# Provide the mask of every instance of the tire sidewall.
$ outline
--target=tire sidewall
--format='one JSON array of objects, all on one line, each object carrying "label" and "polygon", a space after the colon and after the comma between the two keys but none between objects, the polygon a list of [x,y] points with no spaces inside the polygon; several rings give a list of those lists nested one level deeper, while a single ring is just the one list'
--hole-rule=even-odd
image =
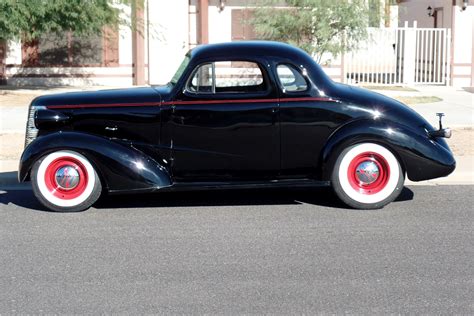
[{"label": "tire sidewall", "polygon": [[[102,189],[101,182],[96,171],[88,159],[80,153],[69,150],[61,150],[46,154],[36,161],[32,167],[31,176],[33,192],[38,199],[44,206],[53,211],[60,212],[75,212],[82,211],[88,208],[97,201],[101,194]],[[85,190],[77,198],[66,200],[53,195],[47,188],[45,183],[46,169],[52,161],[62,157],[67,157],[76,159],[84,166],[87,173],[87,182]]]},{"label": "tire sidewall", "polygon": [[[385,146],[377,143],[369,142],[365,142],[352,145],[344,149],[339,155],[332,173],[331,180],[332,185],[335,192],[342,201],[349,206],[360,209],[374,209],[381,208],[396,199],[401,192],[404,182],[404,173],[396,156]],[[387,161],[389,168],[389,178],[385,186],[381,191],[374,194],[364,194],[357,191],[350,185],[348,177],[348,170],[350,162],[359,154],[365,152],[374,152],[382,156]]]}]

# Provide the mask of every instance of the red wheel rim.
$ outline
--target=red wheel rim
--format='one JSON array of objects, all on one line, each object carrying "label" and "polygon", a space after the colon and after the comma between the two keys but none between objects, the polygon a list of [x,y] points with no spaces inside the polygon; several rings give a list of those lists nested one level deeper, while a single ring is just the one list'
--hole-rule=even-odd
[{"label": "red wheel rim", "polygon": [[[353,158],[348,167],[348,180],[353,189],[360,193],[370,195],[375,194],[384,189],[388,182],[390,175],[390,168],[386,159],[379,154],[374,152],[364,152]],[[367,177],[374,180],[370,182],[361,181],[361,169],[364,164],[376,167],[378,173],[366,174]],[[363,170],[367,173],[369,171]]]},{"label": "red wheel rim", "polygon": [[[45,183],[48,190],[50,192],[56,197],[65,200],[70,200],[78,197],[83,194],[87,186],[88,180],[88,174],[85,166],[78,160],[72,157],[60,157],[51,162],[46,169],[45,174]],[[59,185],[56,178],[57,172],[61,169],[66,167],[73,168],[77,173],[79,177],[77,184],[72,188],[64,188]],[[67,185],[67,179],[66,181],[66,187]]]}]

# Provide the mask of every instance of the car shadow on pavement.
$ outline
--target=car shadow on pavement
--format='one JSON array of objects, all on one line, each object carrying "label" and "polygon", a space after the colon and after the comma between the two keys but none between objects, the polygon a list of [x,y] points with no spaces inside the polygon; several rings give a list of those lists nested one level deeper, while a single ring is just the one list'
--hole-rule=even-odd
[{"label": "car shadow on pavement", "polygon": [[152,194],[130,195],[106,195],[94,206],[97,208],[139,208],[158,207],[156,208],[183,207],[220,206],[292,205],[299,204],[313,204],[327,207],[342,208],[347,207],[341,202],[340,202],[330,188],[294,189],[261,189],[206,190],[173,192],[159,192]]},{"label": "car shadow on pavement", "polygon": [[[291,189],[283,189],[223,190],[172,192],[159,192],[151,194],[143,194],[105,195],[93,207],[97,209],[149,208],[191,207],[208,206],[283,205],[311,204],[326,207],[348,209],[345,205],[339,200],[330,187],[317,187],[319,188]],[[16,183],[16,172],[0,173],[0,179],[10,179],[8,183],[0,180],[0,206],[12,204],[24,208],[40,211],[47,211],[34,196],[29,183],[21,184]],[[413,199],[413,191],[405,187],[396,201],[405,201]]]},{"label": "car shadow on pavement", "polygon": [[[146,208],[153,207],[158,208],[181,207],[224,206],[273,205],[286,205],[307,204],[333,208],[350,209],[345,204],[341,202],[330,187],[320,187],[316,188],[294,189],[263,189],[243,190],[245,189],[227,190],[197,191],[177,192],[163,192],[151,194],[131,195],[115,195],[105,196],[94,206],[99,209],[122,208]],[[414,195],[412,190],[405,187],[396,201],[405,201],[412,200]]]},{"label": "car shadow on pavement", "polygon": [[[110,195],[104,194],[93,207],[97,209],[152,208],[192,207],[233,206],[284,205],[310,204],[335,208],[347,208],[334,194],[330,188],[316,188],[314,189],[291,189],[287,190],[279,189],[231,190],[199,191],[173,192],[161,192],[145,194],[132,194]],[[23,208],[27,208],[33,210],[49,212],[37,200],[31,190],[5,189],[0,188],[0,206],[12,204]]]}]

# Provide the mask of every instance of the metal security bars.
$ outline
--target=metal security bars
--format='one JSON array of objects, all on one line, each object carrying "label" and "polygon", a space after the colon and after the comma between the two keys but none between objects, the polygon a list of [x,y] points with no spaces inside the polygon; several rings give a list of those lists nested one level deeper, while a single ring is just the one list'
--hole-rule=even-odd
[{"label": "metal security bars", "polygon": [[426,84],[449,85],[450,73],[450,54],[451,30],[443,28],[417,28],[416,24],[410,29],[407,24],[403,27],[397,28],[368,28],[369,36],[367,41],[361,44],[358,50],[345,54],[344,79],[346,83],[353,84],[393,85],[400,84]]}]

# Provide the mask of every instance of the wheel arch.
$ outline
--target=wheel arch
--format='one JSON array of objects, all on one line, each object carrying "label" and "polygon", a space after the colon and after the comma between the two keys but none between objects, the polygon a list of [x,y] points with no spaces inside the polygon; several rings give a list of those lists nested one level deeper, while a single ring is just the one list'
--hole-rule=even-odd
[{"label": "wheel arch", "polygon": [[86,157],[90,162],[96,171],[105,190],[111,192],[139,190],[153,190],[171,185],[171,179],[166,169],[149,156],[131,146],[128,146],[99,136],[78,132],[56,132],[38,138],[29,145],[22,154],[19,167],[18,180],[22,182],[30,180],[30,175],[33,164],[39,159],[50,153],[61,150],[66,150],[75,151]]},{"label": "wheel arch", "polygon": [[391,151],[395,156],[399,162],[403,172],[407,175],[410,180],[417,181],[425,180],[447,175],[454,169],[454,159],[451,153],[424,134],[420,126],[420,133],[399,123],[380,119],[376,120],[372,119],[362,119],[347,123],[335,131],[329,138],[321,152],[319,173],[322,180],[326,181],[330,179],[333,168],[340,153],[349,146],[365,142],[371,142],[382,145]]}]

